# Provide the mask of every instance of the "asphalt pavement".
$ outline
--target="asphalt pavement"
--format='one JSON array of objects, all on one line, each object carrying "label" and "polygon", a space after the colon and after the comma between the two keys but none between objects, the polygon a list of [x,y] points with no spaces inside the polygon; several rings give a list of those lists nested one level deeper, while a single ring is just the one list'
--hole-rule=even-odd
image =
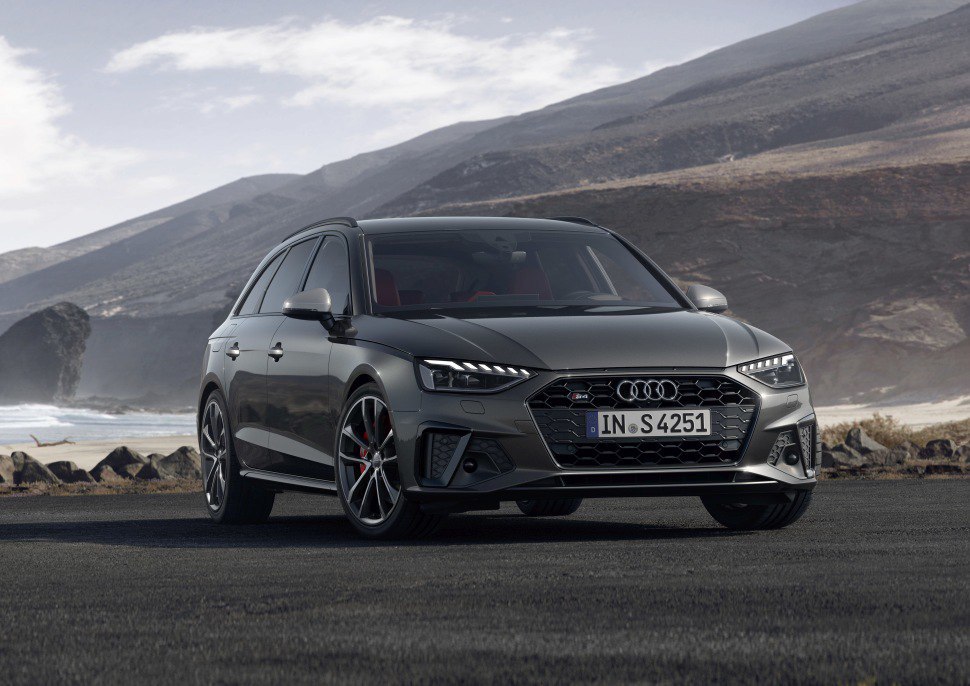
[{"label": "asphalt pavement", "polygon": [[495,513],[452,516],[433,540],[379,545],[357,539],[331,497],[289,494],[280,497],[269,525],[221,529],[204,520],[200,495],[17,497],[0,498],[0,683],[235,683],[508,682],[797,683],[968,683],[970,677],[970,480],[823,482],[806,517],[787,530],[736,534],[717,527],[695,498],[587,501],[575,515],[564,519],[527,519],[509,506]]}]

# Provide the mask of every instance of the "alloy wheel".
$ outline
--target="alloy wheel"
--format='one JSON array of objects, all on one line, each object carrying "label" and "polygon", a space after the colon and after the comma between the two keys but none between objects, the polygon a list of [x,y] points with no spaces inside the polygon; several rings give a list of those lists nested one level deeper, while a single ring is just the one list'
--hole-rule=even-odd
[{"label": "alloy wheel", "polygon": [[228,471],[228,437],[225,419],[219,403],[213,398],[208,404],[204,413],[202,422],[200,446],[203,459],[204,490],[209,508],[217,512],[225,499],[226,489],[226,478]]},{"label": "alloy wheel", "polygon": [[394,435],[387,406],[379,397],[367,395],[357,400],[346,415],[340,436],[338,454],[339,483],[344,499],[353,515],[361,522],[370,526],[380,525],[390,516],[401,496],[401,489]]}]

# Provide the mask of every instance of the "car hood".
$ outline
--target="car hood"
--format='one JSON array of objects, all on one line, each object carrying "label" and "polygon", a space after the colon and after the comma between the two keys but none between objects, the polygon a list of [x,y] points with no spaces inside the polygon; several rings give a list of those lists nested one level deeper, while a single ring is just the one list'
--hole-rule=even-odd
[{"label": "car hood", "polygon": [[725,367],[791,350],[782,341],[760,330],[725,316],[687,310],[656,312],[504,317],[490,316],[457,318],[440,314],[402,315],[360,318],[359,337],[392,346],[418,357],[434,357],[509,364],[556,370],[632,367]]}]

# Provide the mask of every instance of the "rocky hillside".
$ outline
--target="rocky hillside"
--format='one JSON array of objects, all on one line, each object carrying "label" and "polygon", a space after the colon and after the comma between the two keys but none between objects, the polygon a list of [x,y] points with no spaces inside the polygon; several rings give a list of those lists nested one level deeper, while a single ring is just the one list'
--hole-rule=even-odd
[{"label": "rocky hillside", "polygon": [[[507,197],[575,188],[623,194],[622,184],[643,188],[643,176],[670,169],[665,188],[685,184],[655,203],[692,202],[693,174],[711,177],[774,173],[775,166],[794,175],[822,169],[862,170],[901,164],[952,164],[964,160],[967,93],[966,12],[939,17],[961,5],[961,0],[868,0],[720,50],[690,62],[518,116],[495,121],[454,124],[393,147],[356,156],[304,176],[247,179],[178,206],[162,210],[54,249],[0,256],[0,331],[32,311],[63,300],[77,302],[92,315],[93,327],[79,393],[138,398],[148,392],[188,401],[192,396],[202,342],[260,258],[279,239],[296,228],[326,216],[444,211],[448,204]],[[597,212],[595,204],[575,210],[624,229],[639,221],[639,217]],[[784,210],[811,222],[811,209],[798,206],[805,196],[795,194],[764,212]],[[709,223],[729,226],[733,216],[704,201]],[[671,215],[697,213],[693,205],[669,205]],[[714,171],[701,165],[734,157]],[[158,353],[148,358],[139,352],[149,344]],[[608,192],[592,184],[597,181],[618,186]]]}]

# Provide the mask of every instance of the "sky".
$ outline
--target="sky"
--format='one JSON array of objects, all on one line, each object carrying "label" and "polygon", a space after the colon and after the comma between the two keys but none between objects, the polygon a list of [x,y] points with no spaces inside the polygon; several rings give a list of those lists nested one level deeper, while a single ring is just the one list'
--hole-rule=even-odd
[{"label": "sky", "polygon": [[610,84],[623,82],[849,3],[853,0],[695,0],[630,2],[626,0],[500,1],[345,2],[206,0],[164,2],[5,0],[0,5],[0,253],[29,246],[49,246],[158,209],[242,177],[274,172],[307,173],[327,163],[399,142],[442,125],[526,112]]}]

